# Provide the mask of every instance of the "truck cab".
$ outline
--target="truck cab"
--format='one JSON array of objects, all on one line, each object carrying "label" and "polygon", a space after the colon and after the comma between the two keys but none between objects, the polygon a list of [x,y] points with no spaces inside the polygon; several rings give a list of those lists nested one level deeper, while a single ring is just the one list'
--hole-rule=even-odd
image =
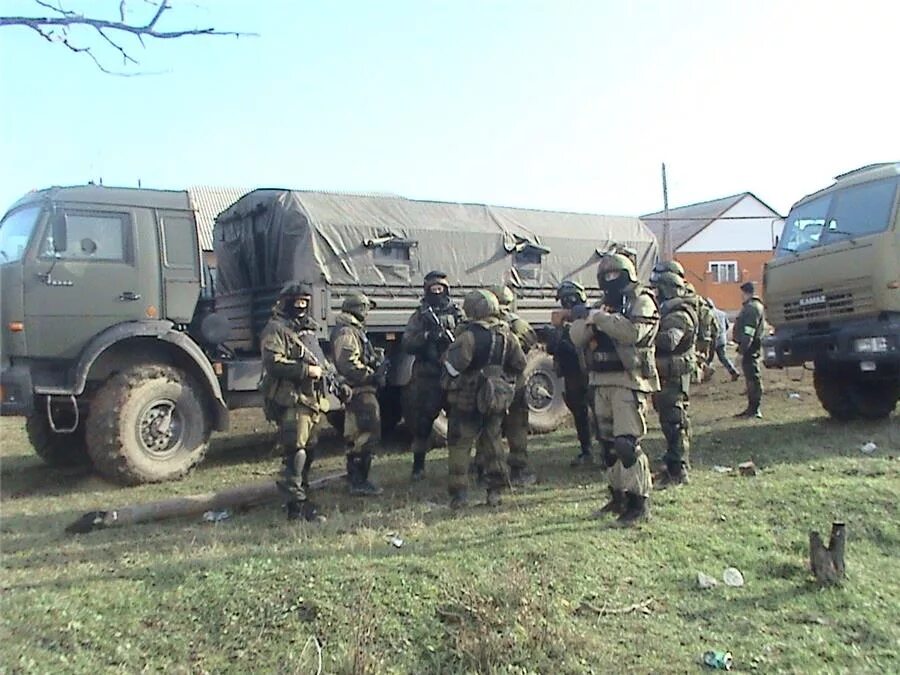
[{"label": "truck cab", "polygon": [[816,392],[823,406],[834,418],[884,418],[894,410],[900,393],[900,163],[885,163],[864,167],[837,177],[833,185],[797,201],[788,215],[772,261],[766,265],[764,286],[768,318],[776,330],[763,344],[765,365],[774,368],[813,363]]}]

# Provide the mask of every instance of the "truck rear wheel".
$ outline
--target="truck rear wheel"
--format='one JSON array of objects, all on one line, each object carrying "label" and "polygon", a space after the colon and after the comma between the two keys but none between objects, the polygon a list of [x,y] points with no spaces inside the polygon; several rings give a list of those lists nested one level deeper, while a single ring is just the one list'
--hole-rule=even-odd
[{"label": "truck rear wheel", "polygon": [[[28,438],[37,455],[48,465],[56,467],[69,467],[86,465],[91,462],[86,449],[85,430],[85,421],[82,417],[77,427],[72,433],[60,433],[53,431],[46,414],[46,407],[42,398],[35,408],[35,412],[26,419],[26,430]],[[60,427],[69,428],[75,420],[71,410],[65,411],[54,411],[54,422]]]},{"label": "truck rear wheel", "polygon": [[527,356],[527,361],[524,373],[525,383],[525,394],[529,409],[529,429],[531,433],[540,434],[553,432],[567,420],[568,412],[563,395],[564,387],[563,380],[556,374],[552,356],[541,350],[532,350]]},{"label": "truck rear wheel", "polygon": [[831,417],[843,421],[854,419],[857,415],[857,409],[850,394],[851,382],[838,370],[829,372],[823,367],[816,366],[814,372],[814,387],[818,398],[821,404]]},{"label": "truck rear wheel", "polygon": [[116,482],[130,485],[178,479],[203,459],[208,447],[210,426],[202,394],[185,374],[169,366],[145,365],[134,367],[113,376],[99,389],[92,401],[86,431],[88,452],[98,472]]}]

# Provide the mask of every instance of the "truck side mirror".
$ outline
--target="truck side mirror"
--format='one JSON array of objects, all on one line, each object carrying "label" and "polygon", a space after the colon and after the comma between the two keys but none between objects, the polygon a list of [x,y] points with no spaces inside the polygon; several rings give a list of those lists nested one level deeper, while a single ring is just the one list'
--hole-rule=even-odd
[{"label": "truck side mirror", "polygon": [[53,253],[61,253],[67,250],[67,222],[65,212],[54,208],[50,216],[50,227],[52,239]]}]

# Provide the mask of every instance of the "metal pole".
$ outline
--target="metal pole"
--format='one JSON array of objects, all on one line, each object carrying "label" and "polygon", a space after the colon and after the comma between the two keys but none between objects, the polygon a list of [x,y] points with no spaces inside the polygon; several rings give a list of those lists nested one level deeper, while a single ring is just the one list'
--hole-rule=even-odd
[{"label": "metal pole", "polygon": [[664,206],[663,235],[663,259],[667,261],[672,260],[673,256],[669,216],[666,168],[665,163],[662,163],[662,182]]}]

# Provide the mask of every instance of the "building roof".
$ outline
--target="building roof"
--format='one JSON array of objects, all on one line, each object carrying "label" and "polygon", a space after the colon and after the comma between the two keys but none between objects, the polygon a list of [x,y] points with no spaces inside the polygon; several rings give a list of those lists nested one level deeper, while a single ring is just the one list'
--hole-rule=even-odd
[{"label": "building roof", "polygon": [[[676,251],[687,242],[747,196],[756,197],[747,191],[738,194],[676,208],[669,209],[669,220],[672,251]],[[665,212],[662,211],[644,215],[640,217],[657,238],[660,247],[664,246],[664,222]]]},{"label": "building roof", "polygon": [[217,216],[252,189],[205,186],[192,186],[187,189],[191,205],[195,213],[201,251],[213,251],[213,227]]}]

